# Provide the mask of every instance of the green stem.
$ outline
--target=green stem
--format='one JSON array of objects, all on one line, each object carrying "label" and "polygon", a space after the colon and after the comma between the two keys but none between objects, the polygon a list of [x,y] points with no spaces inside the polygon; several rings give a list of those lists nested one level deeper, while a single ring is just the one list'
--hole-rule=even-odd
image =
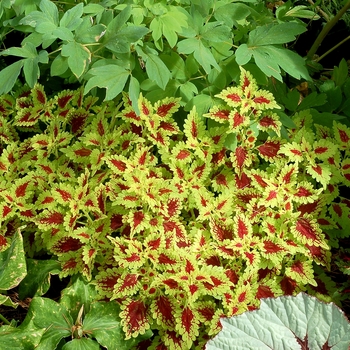
[{"label": "green stem", "polygon": [[328,33],[339,20],[343,15],[350,7],[350,0],[348,0],[348,1],[338,13],[325,25],[321,32],[316,39],[309,51],[307,55],[308,59],[312,60],[317,50]]},{"label": "green stem", "polygon": [[316,62],[318,62],[334,50],[344,43],[348,40],[350,39],[350,36],[347,37],[343,40],[337,44],[329,50],[316,59]]},{"label": "green stem", "polygon": [[7,325],[11,325],[11,324],[4,316],[3,317],[1,313],[0,315],[0,320]]}]

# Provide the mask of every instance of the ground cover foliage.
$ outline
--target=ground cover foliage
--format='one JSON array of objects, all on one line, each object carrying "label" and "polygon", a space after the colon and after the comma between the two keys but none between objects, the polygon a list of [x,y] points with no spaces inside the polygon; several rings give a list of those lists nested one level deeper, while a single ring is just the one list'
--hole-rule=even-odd
[{"label": "ground cover foliage", "polygon": [[[346,311],[349,306],[349,201],[350,83],[347,61],[340,57],[328,71],[321,64],[324,55],[304,58],[292,49],[303,37],[310,22],[318,22],[331,29],[339,12],[346,16],[348,1],[332,9],[301,2],[269,3],[263,1],[195,0],[161,1],[89,1],[5,0],[0,3],[0,34],[3,39],[0,64],[0,265],[1,343],[20,349],[196,349],[200,349],[221,330],[221,317],[234,317],[259,308],[260,299],[281,297],[306,292],[325,302],[333,302]],[[27,308],[21,317],[7,317],[12,309]],[[332,344],[339,350],[343,343]],[[21,39],[14,46],[13,37]]]}]

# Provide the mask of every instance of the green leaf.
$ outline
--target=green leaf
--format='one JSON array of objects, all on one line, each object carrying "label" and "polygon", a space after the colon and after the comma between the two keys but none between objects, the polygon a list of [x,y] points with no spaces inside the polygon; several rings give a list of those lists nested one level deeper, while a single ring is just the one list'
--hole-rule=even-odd
[{"label": "green leaf", "polygon": [[232,30],[227,26],[221,24],[221,22],[209,22],[204,26],[200,32],[201,38],[208,41],[213,42],[220,42],[231,41],[232,37]]},{"label": "green leaf", "polygon": [[232,3],[221,6],[214,13],[215,18],[219,21],[220,21],[224,22],[227,26],[231,27],[239,21],[245,19],[249,16],[251,12],[250,8],[246,5],[241,3]]},{"label": "green leaf", "polygon": [[201,40],[194,38],[189,38],[181,41],[177,45],[179,53],[188,54],[193,53],[194,57],[197,61],[204,69],[207,74],[211,71],[211,66],[215,67],[216,69],[221,70],[217,63],[214,57],[209,48],[204,45]]},{"label": "green leaf", "polygon": [[33,350],[39,343],[42,336],[45,331],[44,329],[39,329],[35,327],[32,320],[25,325],[20,325],[19,327],[5,326],[0,326],[0,339],[1,349],[22,350]]},{"label": "green leaf", "polygon": [[39,345],[35,350],[40,350],[55,349],[60,340],[70,336],[71,332],[70,330],[73,324],[73,321],[68,311],[59,304],[52,300],[47,298],[38,297],[34,297],[31,302],[25,321],[25,325],[28,321],[26,320],[33,320],[34,325],[40,329],[46,330],[45,331]]},{"label": "green leaf", "polygon": [[306,29],[303,25],[291,22],[289,23],[271,24],[263,26],[259,26],[253,30],[249,33],[248,46],[251,47],[266,45],[277,44],[283,44],[295,40],[296,36],[306,31]]},{"label": "green leaf", "polygon": [[120,310],[118,304],[112,301],[113,302],[96,302],[91,305],[90,312],[86,314],[83,323],[83,331],[89,333],[103,346],[109,349],[128,350],[132,348],[140,342],[141,340],[151,338],[152,332],[147,330],[145,334],[132,339],[124,340],[125,334],[120,323],[120,316],[119,318]]},{"label": "green leaf", "polygon": [[334,81],[332,80],[326,80],[319,88],[321,92],[323,92],[327,97],[327,102],[328,102],[323,108],[324,111],[331,112],[335,110],[339,107],[342,102],[342,94],[340,86],[336,86]]},{"label": "green leaf", "polygon": [[66,11],[60,21],[60,26],[68,29],[71,31],[75,30],[81,23],[82,21],[81,17],[83,13],[83,7],[84,7],[83,3],[81,3]]},{"label": "green leaf", "polygon": [[38,55],[35,47],[32,43],[28,42],[26,42],[23,47],[11,47],[7,49],[0,52],[0,55],[9,55],[26,58],[34,58]]},{"label": "green leaf", "polygon": [[135,111],[138,116],[140,114],[138,105],[138,101],[140,94],[140,85],[138,79],[134,78],[136,77],[131,76],[130,78],[129,87],[129,97],[132,103],[133,108]]},{"label": "green leaf", "polygon": [[83,45],[74,41],[62,45],[61,55],[68,58],[68,65],[74,75],[78,78],[80,78],[91,61],[91,52]]},{"label": "green leaf", "polygon": [[50,72],[51,76],[59,76],[65,73],[68,69],[68,58],[64,57],[59,54],[52,62],[50,68]]},{"label": "green leaf", "polygon": [[60,263],[54,260],[43,260],[27,259],[27,275],[22,282],[19,287],[19,298],[22,300],[27,297],[41,296],[47,292],[50,286],[51,275],[57,275],[60,271]]},{"label": "green leaf", "polygon": [[319,94],[315,91],[310,94],[304,97],[297,109],[298,110],[303,110],[308,109],[312,107],[321,106],[327,103],[327,95],[323,93]]},{"label": "green leaf", "polygon": [[263,350],[278,349],[300,350],[301,348],[343,350],[348,349],[350,342],[350,325],[343,312],[332,303],[326,304],[313,297],[301,293],[295,297],[290,296],[262,299],[260,309],[222,320],[223,329],[216,337],[207,343],[206,349],[210,350],[223,349],[227,350],[250,349],[259,349]]},{"label": "green leaf", "polygon": [[167,67],[164,63],[157,55],[153,54],[148,54],[146,57],[146,70],[148,75],[150,79],[155,81],[158,86],[164,90],[168,82],[171,77],[171,74]]},{"label": "green leaf", "polygon": [[88,73],[94,76],[89,79],[84,89],[84,94],[88,93],[93,87],[107,88],[105,100],[110,100],[117,96],[123,90],[127,80],[129,76],[129,72],[124,68],[117,65],[113,65],[109,64],[104,66],[99,67],[90,69]]},{"label": "green leaf", "polygon": [[74,36],[72,32],[72,31],[67,28],[63,27],[59,27],[53,31],[52,34],[53,35],[58,38],[65,41],[72,41],[74,40]]},{"label": "green leaf", "polygon": [[341,86],[345,83],[348,78],[348,65],[345,59],[343,57],[339,65],[339,67],[334,67],[332,78],[337,86]]},{"label": "green leaf", "polygon": [[100,348],[99,344],[93,340],[88,338],[80,338],[78,339],[74,339],[65,344],[62,348],[62,350],[99,350]]},{"label": "green leaf", "polygon": [[96,298],[96,292],[94,286],[86,281],[83,277],[76,277],[74,283],[69,287],[64,289],[62,296],[60,300],[60,305],[66,309],[70,311],[70,314],[75,321],[82,306],[84,307],[84,312],[88,313],[90,309],[90,305]]},{"label": "green leaf", "polygon": [[6,250],[0,253],[0,290],[7,290],[11,289],[15,287],[23,280],[27,273],[26,265],[25,256],[23,245],[23,239],[21,234],[18,230],[12,237],[12,241],[10,247]]}]

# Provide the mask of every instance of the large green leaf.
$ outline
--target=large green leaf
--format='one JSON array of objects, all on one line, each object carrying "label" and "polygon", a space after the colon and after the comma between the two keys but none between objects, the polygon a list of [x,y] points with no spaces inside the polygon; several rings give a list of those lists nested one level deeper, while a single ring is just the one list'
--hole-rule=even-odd
[{"label": "large green leaf", "polygon": [[23,245],[23,240],[22,236],[18,230],[14,235],[10,246],[8,249],[0,253],[0,290],[8,290],[13,288],[19,284],[23,279],[26,275],[27,271],[26,266],[25,255]]},{"label": "large green leaf", "polygon": [[80,78],[89,64],[91,60],[91,53],[88,48],[81,44],[74,41],[66,43],[62,46],[61,55],[64,57],[68,57],[68,65],[71,70],[76,77]]},{"label": "large green leaf", "polygon": [[72,318],[67,310],[59,304],[49,298],[36,297],[33,298],[25,320],[33,320],[35,326],[40,329],[44,329],[45,331],[39,345],[36,349],[41,350],[55,349],[60,340],[71,335],[71,328],[73,324]]},{"label": "large green leaf", "polygon": [[148,54],[146,60],[146,70],[148,75],[150,79],[155,81],[159,87],[163,89],[164,90],[168,82],[171,77],[171,74],[167,67],[161,59],[156,55],[152,54]]},{"label": "large green leaf", "polygon": [[151,338],[152,332],[148,330],[145,334],[132,339],[124,340],[125,334],[120,323],[120,316],[119,318],[120,309],[117,303],[113,302],[96,302],[91,305],[90,312],[85,317],[83,324],[83,331],[90,334],[103,346],[109,349],[128,350],[130,349],[143,339]]},{"label": "large green leaf", "polygon": [[91,89],[95,87],[106,88],[106,95],[105,99],[110,100],[117,96],[123,90],[128,78],[130,74],[126,69],[116,65],[109,64],[104,66],[93,68],[87,72],[93,76],[88,80],[84,90],[84,94],[88,93]]},{"label": "large green leaf", "polygon": [[23,300],[24,298],[29,297],[40,296],[46,293],[50,287],[50,283],[51,275],[57,275],[60,270],[60,263],[54,260],[43,260],[27,259],[27,268],[28,272],[27,275],[22,282],[19,287],[19,298]]},{"label": "large green leaf", "polygon": [[84,312],[88,313],[90,309],[90,305],[96,298],[97,294],[94,287],[91,283],[87,283],[83,277],[76,277],[74,281],[71,286],[64,289],[60,301],[60,305],[64,307],[69,310],[74,322],[77,318],[80,310],[83,305],[84,308]]},{"label": "large green leaf", "polygon": [[100,350],[100,348],[99,344],[95,341],[91,339],[87,338],[80,338],[78,339],[74,339],[65,344],[62,348],[62,350]]},{"label": "large green leaf", "polygon": [[304,349],[317,350],[321,349],[338,350],[348,350],[350,345],[350,324],[341,310],[332,303],[326,304],[313,297],[301,293],[296,296],[285,296],[276,299],[272,298],[262,299],[260,309],[227,319],[221,319],[223,330],[205,346],[207,350],[216,350],[220,349],[231,350],[256,349],[263,350],[280,349],[297,350]]},{"label": "large green leaf", "polygon": [[19,75],[24,63],[23,59],[12,64],[0,71],[0,82],[1,80],[0,89],[0,95],[7,93],[13,88]]},{"label": "large green leaf", "polygon": [[273,24],[258,27],[249,33],[249,38],[247,44],[243,44],[239,46],[235,53],[236,57],[236,62],[240,65],[244,65],[248,63],[253,56],[256,64],[267,76],[272,76],[281,81],[282,79],[280,68],[297,79],[303,78],[309,80],[311,79],[305,66],[305,61],[298,55],[290,50],[284,48],[280,45],[296,39],[296,36],[305,31],[304,26],[296,23],[282,23],[277,25]]},{"label": "large green leaf", "polygon": [[32,321],[18,327],[6,326],[0,326],[0,349],[3,350],[33,350],[38,345],[43,334],[46,329],[39,329],[35,327]]},{"label": "large green leaf", "polygon": [[60,26],[68,29],[71,31],[75,30],[81,23],[82,21],[81,17],[83,13],[83,7],[84,7],[83,3],[81,3],[66,11],[60,21]]}]

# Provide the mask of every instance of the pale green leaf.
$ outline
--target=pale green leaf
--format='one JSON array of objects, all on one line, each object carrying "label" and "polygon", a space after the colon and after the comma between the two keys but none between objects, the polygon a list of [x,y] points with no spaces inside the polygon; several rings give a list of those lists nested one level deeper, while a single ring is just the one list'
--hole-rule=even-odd
[{"label": "pale green leaf", "polygon": [[136,113],[139,115],[138,101],[140,94],[140,84],[138,80],[133,76],[130,77],[129,88],[129,97],[132,103],[132,105]]},{"label": "pale green leaf", "polygon": [[250,60],[252,56],[252,50],[249,49],[247,45],[248,44],[241,44],[237,49],[235,53],[237,65],[243,65],[247,64]]},{"label": "pale green leaf", "polygon": [[[12,298],[11,300],[10,296],[0,294],[0,305],[2,305],[10,307],[17,308],[18,304],[18,303],[12,301]],[[1,334],[0,336],[0,342],[1,340]]]},{"label": "pale green leaf", "polygon": [[83,45],[74,41],[66,43],[62,46],[61,55],[68,58],[68,65],[74,75],[78,78],[80,78],[89,64],[91,60],[91,52]]},{"label": "pale green leaf", "polygon": [[7,290],[11,289],[15,287],[23,280],[27,273],[26,265],[25,256],[23,245],[23,240],[22,236],[18,230],[12,237],[12,241],[10,247],[4,251],[0,253],[0,290]]},{"label": "pale green leaf", "polygon": [[59,18],[58,8],[57,7],[54,2],[53,2],[49,0],[42,0],[39,6],[43,13],[46,17],[49,20],[54,24],[57,26],[58,26]]},{"label": "pale green leaf", "polygon": [[105,9],[106,8],[99,4],[90,3],[83,7],[83,12],[89,14],[97,14],[102,13]]},{"label": "pale green leaf", "polygon": [[81,3],[66,11],[60,21],[60,27],[64,27],[70,30],[71,31],[75,30],[81,23],[82,21],[81,17],[83,13],[83,7],[84,7],[83,3]]},{"label": "pale green leaf", "polygon": [[23,59],[12,64],[0,71],[0,80],[2,83],[0,86],[0,95],[3,94],[8,93],[13,87],[14,86],[22,68],[24,63]]},{"label": "pale green leaf", "polygon": [[306,28],[302,25],[297,23],[291,22],[287,22],[289,23],[271,24],[263,26],[259,26],[253,30],[249,33],[248,46],[253,47],[264,45],[279,44],[283,44],[295,40],[296,36],[306,31]]},{"label": "pale green leaf", "polygon": [[38,57],[34,58],[28,58],[24,60],[23,70],[26,82],[29,86],[29,87],[33,88],[39,76],[40,71],[39,70],[38,61]]},{"label": "pale green leaf", "polygon": [[59,76],[65,73],[68,69],[68,58],[64,57],[59,54],[59,55],[55,57],[55,58],[52,62],[50,68],[50,72],[51,76]]},{"label": "pale green leaf", "polygon": [[232,31],[228,26],[224,25],[223,25],[219,22],[209,22],[209,23],[205,25],[202,29],[200,33],[202,39],[213,42],[223,42],[230,41],[232,37]]},{"label": "pale green leaf", "polygon": [[9,55],[26,58],[33,58],[37,56],[37,51],[35,47],[32,43],[28,42],[26,42],[23,47],[11,47],[7,49],[0,52],[0,55]]},{"label": "pale green leaf", "polygon": [[219,21],[223,22],[228,26],[232,27],[237,21],[243,20],[250,15],[251,11],[250,7],[244,4],[240,3],[229,3],[218,8],[214,13],[215,18]]},{"label": "pale green leaf", "polygon": [[52,32],[52,36],[53,35],[62,40],[67,41],[72,41],[74,40],[74,36],[71,30],[67,28],[63,27],[58,27]]},{"label": "pale green leaf", "polygon": [[350,325],[343,312],[332,303],[326,304],[313,297],[301,293],[296,296],[285,296],[277,298],[262,299],[260,309],[222,320],[223,329],[216,337],[208,342],[206,346],[206,350],[232,350],[255,349],[265,350],[277,349],[300,350],[303,343],[309,349],[321,349],[344,350],[348,349],[350,345]]},{"label": "pale green leaf", "polygon": [[110,65],[100,66],[102,67],[92,68],[88,73],[94,76],[89,79],[84,89],[84,94],[88,93],[93,87],[106,88],[106,100],[110,100],[117,96],[123,90],[127,80],[130,74],[126,69],[116,65],[108,64]]},{"label": "pale green leaf", "polygon": [[146,70],[148,75],[150,79],[155,81],[158,86],[164,90],[168,82],[171,77],[171,74],[169,70],[162,60],[156,55],[152,54],[148,54],[146,60]]}]

